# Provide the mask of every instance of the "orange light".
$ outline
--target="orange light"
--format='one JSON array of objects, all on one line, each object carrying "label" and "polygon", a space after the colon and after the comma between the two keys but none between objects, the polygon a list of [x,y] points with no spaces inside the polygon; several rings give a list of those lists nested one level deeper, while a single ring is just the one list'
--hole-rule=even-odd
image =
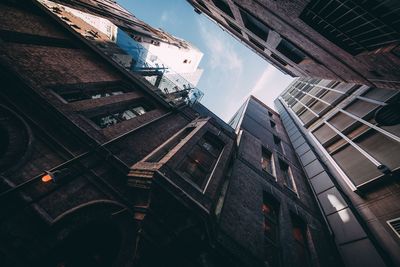
[{"label": "orange light", "polygon": [[47,175],[42,176],[41,181],[46,183],[54,179],[53,178],[50,174],[49,174],[45,174]]}]

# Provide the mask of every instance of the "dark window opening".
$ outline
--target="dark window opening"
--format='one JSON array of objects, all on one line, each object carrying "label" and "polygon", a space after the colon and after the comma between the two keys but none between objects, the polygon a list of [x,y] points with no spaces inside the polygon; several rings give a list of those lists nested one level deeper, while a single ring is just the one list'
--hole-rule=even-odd
[{"label": "dark window opening", "polygon": [[273,113],[269,111],[268,112],[269,117],[273,117]]},{"label": "dark window opening", "polygon": [[248,29],[257,36],[263,40],[267,40],[270,29],[262,22],[243,9],[241,8],[240,7],[240,11],[244,25]]},{"label": "dark window opening", "polygon": [[254,39],[250,37],[249,36],[249,41],[252,43],[258,48],[263,51],[264,51],[265,47],[260,43]]},{"label": "dark window opening", "polygon": [[173,149],[185,138],[196,128],[194,127],[186,127],[184,130],[163,146],[156,152],[150,157],[145,161],[149,162],[158,162],[165,156]]},{"label": "dark window opening", "polygon": [[297,64],[303,61],[306,57],[306,55],[298,48],[294,45],[288,41],[284,39],[283,38],[277,47],[276,50],[282,54],[293,62]]},{"label": "dark window opening", "polygon": [[197,3],[202,7],[209,12],[210,12],[210,11],[204,3],[203,1],[199,0],[197,0]]},{"label": "dark window opening", "polygon": [[275,129],[276,125],[273,121],[270,121],[271,128]]},{"label": "dark window opening", "polygon": [[276,147],[277,150],[282,153],[283,152],[281,139],[274,135],[273,137],[274,143]]},{"label": "dark window opening", "polygon": [[288,64],[288,63],[276,55],[272,53],[271,54],[271,58],[272,58],[282,65],[285,66],[289,65]]},{"label": "dark window opening", "polygon": [[234,16],[230,8],[228,3],[224,0],[212,0],[212,1],[216,7],[232,18],[234,18]]},{"label": "dark window opening", "polygon": [[196,184],[199,188],[203,189],[205,187],[207,179],[212,172],[217,161],[221,153],[223,148],[223,144],[218,138],[218,137],[210,133],[206,133],[197,143],[183,161],[180,167],[180,171],[181,171],[183,175]]},{"label": "dark window opening", "polygon": [[232,29],[240,35],[242,35],[242,32],[240,28],[236,25],[227,20],[226,21],[226,22],[231,29]]},{"label": "dark window opening", "polygon": [[275,267],[280,266],[280,261],[279,238],[279,222],[278,224],[279,218],[278,219],[279,211],[279,206],[276,200],[265,193],[264,192],[263,199],[262,212],[264,216],[264,226],[263,224],[264,232],[264,253],[265,259],[268,263],[268,266]]},{"label": "dark window opening", "polygon": [[126,108],[124,108],[108,112],[104,114],[98,115],[91,118],[91,120],[95,123],[101,128],[106,128],[114,125],[121,122],[125,121],[130,120],[139,116],[140,116],[153,109],[148,103],[138,103],[129,106]]},{"label": "dark window opening", "polygon": [[9,137],[8,132],[5,127],[2,127],[1,123],[0,126],[0,158],[7,152],[9,144]]},{"label": "dark window opening", "polygon": [[308,246],[307,231],[307,226],[298,216],[292,215],[292,232],[295,243],[295,248],[294,246],[296,258],[295,260],[299,267],[307,267],[311,266],[310,254]]},{"label": "dark window opening", "polygon": [[352,55],[356,55],[362,52],[368,51],[372,51],[378,48],[397,43],[400,41],[400,1],[396,0],[379,1],[375,0],[354,1],[344,0],[326,1],[314,0],[309,3],[300,16],[303,21],[326,38]]}]

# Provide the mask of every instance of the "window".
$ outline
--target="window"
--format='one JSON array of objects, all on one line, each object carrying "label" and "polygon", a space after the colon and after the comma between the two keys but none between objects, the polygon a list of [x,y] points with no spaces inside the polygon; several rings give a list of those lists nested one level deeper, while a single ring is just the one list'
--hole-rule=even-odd
[{"label": "window", "polygon": [[273,176],[275,176],[275,168],[274,163],[273,156],[271,152],[264,148],[262,148],[262,152],[261,163],[262,169],[267,172]]},{"label": "window", "polygon": [[209,12],[211,11],[207,8],[207,7],[202,0],[197,0],[198,4],[202,7]]},{"label": "window", "polygon": [[[389,138],[377,131],[364,127],[367,129],[353,136],[349,134],[347,135],[353,140],[354,144],[366,152],[384,166],[385,166],[392,170],[396,169],[400,167],[400,158],[392,155],[400,155],[400,144],[392,139]],[[366,157],[354,146],[346,142],[343,147],[331,153],[333,158],[355,185],[360,185],[376,177],[383,175],[379,167],[374,164],[371,160]]]},{"label": "window", "polygon": [[70,102],[74,102],[79,101],[91,99],[97,99],[122,94],[126,92],[127,91],[121,88],[105,88],[107,89],[89,90],[82,89],[80,90],[74,90],[61,92],[57,93],[59,95],[65,100],[70,103]]},{"label": "window", "polygon": [[310,254],[308,246],[307,233],[307,227],[305,223],[298,216],[292,215],[292,233],[295,243],[295,248],[294,246],[296,256],[295,261],[297,265],[295,266],[303,267],[307,267],[311,266]]},{"label": "window", "polygon": [[275,267],[281,266],[280,265],[279,237],[278,218],[279,212],[279,208],[278,204],[275,199],[269,196],[268,194],[264,193],[263,198],[262,212],[264,216],[264,251],[265,259],[268,263],[268,266]]},{"label": "window", "polygon": [[252,43],[258,48],[263,51],[264,51],[265,47],[260,43],[254,39],[250,37],[249,36],[249,41]]},{"label": "window", "polygon": [[270,29],[262,22],[243,9],[241,8],[240,7],[240,11],[244,25],[249,30],[254,34],[260,38],[265,41],[267,40]]},{"label": "window", "polygon": [[303,61],[306,57],[306,55],[298,48],[295,45],[284,39],[282,39],[280,43],[278,45],[276,49],[278,51],[287,58],[291,60],[293,62],[297,64]]},{"label": "window", "polygon": [[212,1],[216,7],[222,11],[229,16],[233,18],[234,18],[234,16],[230,8],[228,3],[224,0],[212,0]]},{"label": "window", "polygon": [[227,20],[226,21],[226,22],[231,29],[232,29],[240,35],[242,35],[242,33],[239,27]]},{"label": "window", "polygon": [[268,110],[268,115],[269,117],[273,117],[273,113],[269,111]]},{"label": "window", "polygon": [[182,174],[194,183],[200,188],[203,189],[205,186],[208,178],[212,172],[217,161],[221,153],[223,148],[223,144],[218,138],[218,137],[210,133],[206,133],[197,143],[194,147],[188,154],[180,166],[180,170]]},{"label": "window", "polygon": [[399,238],[400,238],[400,218],[395,218],[397,219],[393,219],[388,221],[387,222],[392,230],[396,233]]},{"label": "window", "polygon": [[279,160],[279,163],[280,167],[284,180],[285,185],[294,192],[296,192],[296,188],[292,173],[291,169],[288,164],[284,162],[281,160]]},{"label": "window", "polygon": [[276,147],[276,150],[280,152],[281,153],[283,153],[284,152],[283,147],[283,143],[282,145],[281,139],[274,135],[273,137],[274,143]]},{"label": "window", "polygon": [[271,58],[272,58],[279,63],[284,66],[287,66],[288,64],[288,63],[276,55],[272,53],[271,54]]},{"label": "window", "polygon": [[[369,122],[376,125],[373,116],[378,104],[368,102],[357,99],[345,107],[344,111],[339,111],[312,133],[325,149],[327,154],[329,154],[338,167],[343,172],[354,186],[359,187],[389,172],[400,168],[400,158],[392,155],[400,155],[400,144],[397,139],[391,137],[390,132],[396,135],[394,129],[387,129],[383,125],[379,131],[379,128],[373,128],[357,120],[350,115],[352,114]],[[379,93],[382,97],[386,98],[385,93]],[[384,133],[386,129],[389,133]],[[369,92],[372,97],[372,92],[368,91]]]},{"label": "window", "polygon": [[123,94],[131,91],[121,82],[100,82],[96,83],[87,83],[83,85],[79,84],[74,84],[59,86],[55,88],[51,88],[54,92],[68,103],[85,100],[96,99],[117,95]]},{"label": "window", "polygon": [[158,162],[163,158],[173,149],[184,139],[196,128],[194,127],[187,127],[184,129],[165,144],[162,146],[145,161],[149,162]]},{"label": "window", "polygon": [[91,120],[95,123],[101,128],[106,128],[114,125],[121,122],[129,120],[142,115],[151,110],[152,109],[149,105],[145,105],[140,103],[136,104],[134,104],[126,108],[120,109],[113,111],[108,112],[105,114],[98,115],[91,118]]},{"label": "window", "polygon": [[[4,155],[5,155],[8,149],[9,143],[9,135],[7,130],[1,123],[0,126],[0,158]],[[3,116],[1,119],[4,120]]]},{"label": "window", "polygon": [[378,48],[391,44],[396,43],[400,41],[400,35],[399,31],[400,25],[400,1],[396,0],[379,1],[373,0],[356,1],[342,0],[328,1],[312,0],[306,7],[300,16],[303,21],[326,38],[352,55],[356,55],[365,51],[372,51]]},{"label": "window", "polygon": [[270,121],[270,124],[272,129],[276,129],[276,124],[272,121]]}]

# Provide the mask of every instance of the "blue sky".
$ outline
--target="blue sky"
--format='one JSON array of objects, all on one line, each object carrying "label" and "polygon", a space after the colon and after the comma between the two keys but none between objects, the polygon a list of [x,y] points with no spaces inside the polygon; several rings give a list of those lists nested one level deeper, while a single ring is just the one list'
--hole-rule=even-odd
[{"label": "blue sky", "polygon": [[194,12],[193,7],[184,0],[118,0],[118,3],[127,9],[137,17],[156,28],[160,28],[176,36],[191,42],[204,53],[204,55],[199,67],[205,70],[197,87],[206,94],[200,102],[227,122],[250,94],[257,97],[268,105],[273,107],[273,101],[280,92],[289,85],[292,80],[290,76],[282,73],[264,60],[209,19],[204,14],[200,15]]}]

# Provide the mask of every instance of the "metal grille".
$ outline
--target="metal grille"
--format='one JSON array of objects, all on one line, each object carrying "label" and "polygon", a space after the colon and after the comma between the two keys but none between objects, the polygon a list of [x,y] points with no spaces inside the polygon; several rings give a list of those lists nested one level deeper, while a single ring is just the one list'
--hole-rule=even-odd
[{"label": "metal grille", "polygon": [[397,218],[392,220],[387,221],[387,222],[390,226],[396,233],[400,238],[400,218]]},{"label": "metal grille", "polygon": [[300,16],[302,20],[329,40],[348,52],[353,55],[367,51],[372,51],[383,46],[400,42],[400,0],[314,0],[309,3]]}]

